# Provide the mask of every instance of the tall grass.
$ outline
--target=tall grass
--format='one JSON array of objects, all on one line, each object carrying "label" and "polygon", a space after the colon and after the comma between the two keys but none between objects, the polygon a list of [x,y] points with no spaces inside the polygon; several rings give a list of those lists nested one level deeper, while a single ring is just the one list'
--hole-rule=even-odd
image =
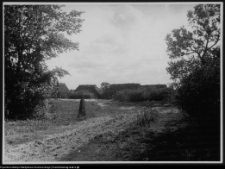
[{"label": "tall grass", "polygon": [[[5,123],[5,132],[9,134],[6,135],[25,133],[27,133],[40,130],[45,131],[51,128],[52,129],[59,126],[66,126],[70,124],[72,125],[80,121],[77,117],[79,109],[79,101],[70,100],[72,101],[64,100],[57,100],[51,99],[45,102],[45,106],[41,107],[38,108],[39,112],[39,113],[36,117],[36,118],[24,120],[6,120]],[[95,102],[90,101],[85,103],[86,113],[86,117],[87,119],[91,118],[95,118],[105,116],[109,116],[107,115],[113,116],[119,113],[129,113],[129,110],[125,110],[119,109],[119,107],[115,105],[109,105],[105,107],[100,106],[97,102],[93,101]]]},{"label": "tall grass", "polygon": [[148,109],[143,109],[143,110],[138,112],[137,117],[136,125],[137,124],[139,126],[150,126],[152,123],[156,123],[158,120],[158,115],[157,111],[154,110],[150,108]]}]

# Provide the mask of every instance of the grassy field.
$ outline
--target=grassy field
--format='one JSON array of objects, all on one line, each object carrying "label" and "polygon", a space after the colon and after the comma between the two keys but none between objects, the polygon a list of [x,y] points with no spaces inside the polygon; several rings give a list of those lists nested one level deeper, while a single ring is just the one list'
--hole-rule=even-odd
[{"label": "grassy field", "polygon": [[[79,106],[79,100],[53,100],[53,99],[49,101],[50,108],[49,106],[49,113],[44,117],[40,119],[26,120],[9,121],[5,122],[5,134],[6,138],[5,141],[9,144],[19,144],[31,141],[37,139],[42,139],[46,135],[52,133],[63,132],[63,129],[55,130],[55,128],[66,126],[73,125],[81,121],[77,118]],[[112,117],[118,114],[125,113],[129,113],[129,110],[125,109],[120,109],[121,106],[107,101],[85,100],[86,115],[86,119],[94,118],[99,117],[110,116]],[[104,108],[104,104],[110,105],[106,107]]]},{"label": "grassy field", "polygon": [[[75,139],[73,142],[79,146],[69,153],[62,156],[56,156],[55,160],[60,161],[220,161],[220,135],[218,127],[213,125],[201,126],[196,123],[190,123],[187,115],[179,111],[174,107],[157,107],[150,109],[151,105],[162,106],[159,102],[152,103],[146,102],[133,103],[127,102],[118,102],[110,100],[85,100],[86,114],[86,120],[81,120],[77,118],[80,100],[63,100],[50,100],[48,112],[44,118],[34,120],[14,121],[9,121],[5,122],[5,142],[7,146],[16,147],[26,143],[30,143],[34,141],[34,148],[38,142],[34,140],[42,140],[48,136],[53,134],[58,136],[63,133],[76,131],[77,135],[73,138],[71,137],[64,137],[68,139]],[[67,145],[67,141],[64,139],[62,145]],[[131,123],[127,121],[135,118]],[[83,146],[79,143],[86,142]],[[42,143],[43,146],[49,146],[46,144]],[[55,142],[50,140],[50,144]],[[31,149],[27,149],[28,153]],[[20,150],[16,150],[15,154]]]}]

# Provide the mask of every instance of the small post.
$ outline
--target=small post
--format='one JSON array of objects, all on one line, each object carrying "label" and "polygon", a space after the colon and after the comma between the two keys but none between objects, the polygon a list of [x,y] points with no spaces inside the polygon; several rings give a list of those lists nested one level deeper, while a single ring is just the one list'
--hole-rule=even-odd
[{"label": "small post", "polygon": [[78,114],[78,116],[76,117],[81,118],[79,117],[85,118],[86,116],[85,103],[85,99],[84,101],[83,96],[80,101],[79,109]]}]

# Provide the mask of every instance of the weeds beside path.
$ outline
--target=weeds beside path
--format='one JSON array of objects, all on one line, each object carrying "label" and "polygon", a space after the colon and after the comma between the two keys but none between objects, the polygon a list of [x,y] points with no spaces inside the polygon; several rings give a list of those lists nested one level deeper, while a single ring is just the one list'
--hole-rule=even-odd
[{"label": "weeds beside path", "polygon": [[150,127],[143,127],[134,125],[127,128],[117,135],[110,134],[106,135],[101,135],[93,139],[86,145],[81,147],[60,159],[60,161],[110,161],[141,161],[150,163],[153,161],[175,161],[185,161],[189,162],[194,161],[220,161],[220,143],[219,130],[216,129],[215,126],[205,127],[197,125],[195,126],[189,123],[191,121],[186,121],[182,114],[178,113],[163,113],[159,115],[159,120],[157,123],[153,123]]},{"label": "weeds beside path", "polygon": [[145,158],[137,159],[141,155],[147,150],[151,147],[156,146],[153,144],[148,144],[149,141],[154,140],[158,136],[166,132],[171,132],[175,131],[180,128],[184,128],[186,124],[182,122],[183,116],[181,113],[176,113],[170,112],[172,113],[159,113],[158,120],[156,123],[152,123],[148,126],[139,126],[134,123],[125,129],[121,132],[117,134],[110,133],[108,134],[100,135],[92,139],[87,145],[80,147],[76,150],[58,160],[63,161],[144,161],[148,161],[152,159]]}]

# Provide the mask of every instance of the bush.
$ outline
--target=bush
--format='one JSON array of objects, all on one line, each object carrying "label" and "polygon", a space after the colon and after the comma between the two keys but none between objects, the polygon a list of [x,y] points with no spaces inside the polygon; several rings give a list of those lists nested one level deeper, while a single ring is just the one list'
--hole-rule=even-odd
[{"label": "bush", "polygon": [[102,99],[111,99],[113,98],[113,94],[114,95],[118,92],[122,90],[131,90],[135,89],[134,90],[139,88],[140,86],[140,84],[132,83],[129,83],[125,84],[111,84],[108,89],[107,87],[104,92],[101,96]]},{"label": "bush", "polygon": [[34,117],[37,112],[36,107],[39,105],[43,105],[44,97],[42,92],[43,90],[42,89],[34,88],[30,88],[28,87],[25,91],[18,83],[18,86],[13,88],[18,90],[15,92],[8,92],[7,94],[5,106],[5,118],[8,119],[25,119]]},{"label": "bush", "polygon": [[121,90],[117,92],[113,95],[113,99],[115,100],[122,101],[128,101],[132,102],[139,101],[143,101],[144,99],[143,95],[143,91],[139,89],[124,89],[126,90]]},{"label": "bush", "polygon": [[214,118],[219,117],[220,107],[220,65],[219,58],[213,65],[211,62],[199,68],[196,68],[191,74],[184,78],[181,82],[181,86],[178,90],[177,102],[182,109],[186,111],[189,115],[195,118],[200,118],[198,119],[207,118],[211,119]]},{"label": "bush", "polygon": [[114,93],[113,98],[114,100],[123,101],[128,101],[132,102],[145,101],[161,101],[166,100],[170,92],[171,91],[167,88],[161,88],[155,89],[157,88],[149,89],[143,88],[139,88],[137,89],[127,89],[119,91],[115,94]]},{"label": "bush", "polygon": [[167,85],[163,84],[154,84],[152,85],[142,85],[141,88],[150,89],[151,90],[160,89],[167,88]]},{"label": "bush", "polygon": [[89,93],[93,93],[95,97],[96,98],[100,98],[100,89],[95,85],[79,85],[76,89],[75,91],[77,92],[82,91],[80,92],[86,91],[87,92],[88,90]]},{"label": "bush", "polygon": [[147,126],[151,124],[152,123],[153,123],[157,122],[158,118],[158,112],[154,110],[150,109],[144,109],[144,110],[138,113],[137,116],[137,125],[142,126]]},{"label": "bush", "polygon": [[97,98],[92,92],[84,90],[85,91],[83,91],[79,90],[81,91],[76,91],[72,92],[69,96],[70,99],[82,99],[80,98],[87,99],[93,99]]},{"label": "bush", "polygon": [[151,90],[150,93],[146,98],[148,100],[152,101],[152,100],[156,101],[160,101],[167,100],[171,92],[170,89],[166,88],[159,88],[157,89]]},{"label": "bush", "polygon": [[42,102],[43,103],[38,105],[35,107],[35,111],[38,112],[34,114],[34,118],[40,120],[47,119],[49,120],[54,119],[52,118],[56,116],[55,112],[58,106],[55,102],[54,104],[50,99],[46,99]]},{"label": "bush", "polygon": [[67,88],[66,84],[62,83],[59,83],[58,94],[58,98],[68,98],[69,93],[69,89]]}]

